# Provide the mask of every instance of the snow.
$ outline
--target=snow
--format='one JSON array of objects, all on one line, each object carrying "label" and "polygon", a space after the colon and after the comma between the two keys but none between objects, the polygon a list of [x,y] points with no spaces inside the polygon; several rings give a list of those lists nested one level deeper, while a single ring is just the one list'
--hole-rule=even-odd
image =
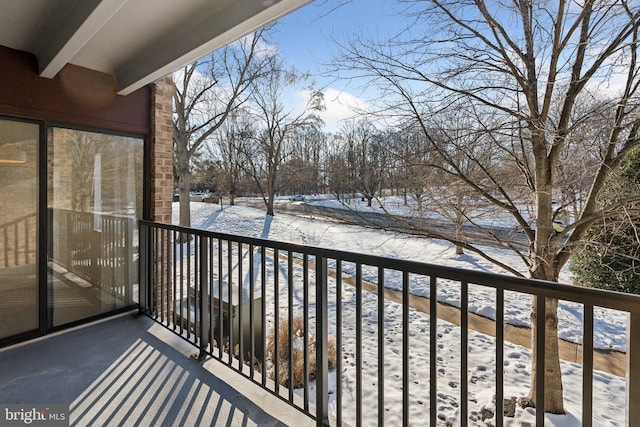
[{"label": "snow", "polygon": [[[191,203],[192,227],[225,233],[234,234],[425,262],[455,267],[502,273],[500,269],[474,254],[455,256],[453,247],[446,243],[342,224],[322,219],[281,214],[276,211],[276,217],[266,217],[264,211],[245,207]],[[494,338],[469,330],[469,407],[473,425],[492,425],[496,418],[481,421],[481,410],[494,411],[495,363],[495,343]],[[460,370],[459,327],[440,320],[437,327],[438,338],[438,407],[442,425],[455,425],[459,424]],[[385,422],[389,425],[400,425],[402,420],[402,305],[385,300],[384,322]],[[429,316],[410,308],[409,338],[410,346],[410,420],[428,420],[429,394]],[[377,296],[363,291],[361,304],[362,314],[363,365],[362,372],[364,394],[362,401],[363,425],[374,425],[377,421],[378,335]],[[357,302],[355,288],[343,285],[342,291],[343,341],[342,394],[343,413],[348,424],[355,425],[351,415],[355,414],[356,398],[355,330]],[[626,379],[596,371],[594,375],[594,426],[624,426]],[[562,361],[565,404],[568,414],[563,416],[546,415],[545,425],[563,427],[581,425],[582,366]],[[530,380],[531,353],[528,349],[506,342],[504,347],[505,361],[505,398],[527,396]],[[595,313],[594,345],[598,348],[625,350],[627,315],[598,308]],[[570,341],[579,342],[582,334],[582,311],[578,304],[561,302],[559,310],[559,336]],[[505,295],[505,318],[509,324],[529,325],[530,296],[508,291]],[[478,286],[470,286],[469,310],[490,318],[495,318],[495,291]],[[443,283],[438,287],[438,300],[459,306],[459,285]],[[535,410],[518,407],[515,418],[505,418],[505,426],[520,426],[524,421],[535,425]],[[335,281],[329,278],[329,335],[336,335]],[[280,317],[286,319],[288,307],[286,278],[281,278]],[[510,265],[518,265],[519,259],[507,252],[486,248],[493,256]],[[413,294],[429,296],[429,281],[413,280],[410,289]],[[402,285],[392,273],[385,276],[385,286],[400,289]],[[331,378],[330,410],[336,411],[335,374]],[[268,307],[273,307],[274,295],[269,292],[264,296]],[[302,283],[302,272],[294,269],[294,283]],[[298,309],[302,298],[295,293],[293,308]],[[364,279],[378,273],[364,269]],[[174,222],[177,223],[178,204],[174,204]],[[316,302],[311,290],[310,307]],[[310,283],[314,283],[313,271],[310,271]],[[312,402],[315,395],[311,388],[310,395]],[[273,256],[266,261],[273,264]]]},{"label": "snow", "polygon": [[[320,196],[306,196],[306,202],[310,204],[340,209],[349,209],[360,212],[379,213],[386,213],[399,216],[412,216],[418,214],[423,217],[435,219],[445,219],[436,209],[428,208],[433,205],[428,198],[423,199],[423,208],[421,212],[415,199],[408,195],[406,204],[404,198],[397,196],[388,196],[373,198],[372,206],[368,206],[366,200],[363,201],[361,197],[349,197],[339,201],[331,195],[322,195]],[[515,228],[517,224],[511,215],[501,210],[491,209],[487,206],[467,211],[476,224],[489,227],[504,227]],[[531,206],[519,205],[519,210],[527,221],[532,222]]]}]

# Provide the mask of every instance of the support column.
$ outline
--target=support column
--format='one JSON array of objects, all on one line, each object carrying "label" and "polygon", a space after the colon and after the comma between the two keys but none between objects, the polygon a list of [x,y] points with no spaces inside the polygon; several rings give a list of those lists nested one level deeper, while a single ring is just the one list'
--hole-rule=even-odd
[{"label": "support column", "polygon": [[[171,224],[172,220],[173,172],[173,133],[172,110],[172,98],[175,88],[171,76],[167,76],[154,83],[152,87],[151,112],[151,143],[147,170],[150,175],[148,195],[146,200],[149,205],[149,219],[156,222]],[[151,294],[157,297],[156,306],[159,311],[165,314],[168,322],[173,318],[173,314],[179,301],[169,300],[173,293],[173,286],[172,263],[174,246],[172,240],[173,232],[160,233],[156,236],[160,241],[156,242],[155,247],[163,251],[162,256],[158,254],[149,258],[150,262],[158,263],[152,268],[155,273],[143,287],[148,286],[152,289],[162,288],[162,298],[159,291]]]},{"label": "support column", "polygon": [[152,133],[150,166],[151,176],[151,204],[150,208],[151,220],[170,224],[172,219],[173,173],[173,133],[172,110],[172,97],[175,87],[170,75],[157,81],[154,85],[152,93]]}]

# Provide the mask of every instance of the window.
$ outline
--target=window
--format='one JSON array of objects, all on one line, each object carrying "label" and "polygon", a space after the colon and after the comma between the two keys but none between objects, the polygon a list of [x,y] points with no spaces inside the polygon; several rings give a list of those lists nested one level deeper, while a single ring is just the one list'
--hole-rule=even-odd
[{"label": "window", "polygon": [[58,326],[128,306],[134,303],[137,296],[138,270],[137,266],[138,250],[137,220],[142,217],[143,163],[143,139],[55,127],[48,130],[48,208],[49,222],[48,279],[50,326]]},{"label": "window", "polygon": [[38,192],[38,158],[39,126],[36,124],[10,120],[0,119],[0,312],[0,339],[38,329],[39,323],[38,298],[38,260],[37,256],[38,232],[37,220]]}]

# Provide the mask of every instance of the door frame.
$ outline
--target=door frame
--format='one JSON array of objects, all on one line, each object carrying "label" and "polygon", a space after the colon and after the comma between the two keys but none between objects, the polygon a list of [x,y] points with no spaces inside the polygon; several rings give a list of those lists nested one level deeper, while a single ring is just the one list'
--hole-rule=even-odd
[{"label": "door frame", "polygon": [[142,208],[141,217],[146,218],[148,209],[147,191],[149,180],[149,139],[147,135],[129,132],[75,125],[25,117],[17,117],[0,113],[0,120],[7,120],[38,125],[38,132],[37,181],[38,186],[36,203],[37,221],[36,233],[37,283],[38,294],[37,301],[38,328],[6,337],[0,338],[0,348],[46,335],[58,331],[131,310],[136,307],[137,303],[114,310],[92,316],[58,326],[53,326],[53,307],[50,303],[50,296],[48,262],[48,252],[50,235],[49,230],[48,204],[49,184],[49,131],[53,128],[60,128],[99,133],[118,136],[138,138],[143,141],[143,148],[142,171],[143,175],[142,196]]}]

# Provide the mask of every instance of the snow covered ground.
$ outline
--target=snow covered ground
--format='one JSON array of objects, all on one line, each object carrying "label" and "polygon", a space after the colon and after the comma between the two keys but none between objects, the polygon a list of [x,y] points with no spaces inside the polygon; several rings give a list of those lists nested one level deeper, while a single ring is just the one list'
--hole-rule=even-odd
[{"label": "snow covered ground", "polygon": [[[367,202],[360,197],[347,197],[339,201],[332,195],[324,195],[312,196],[305,196],[305,203],[334,208],[345,208],[363,212],[384,213],[401,216],[410,216],[418,214],[423,217],[438,219],[445,219],[436,209],[431,208],[431,202],[425,198],[422,203],[423,209],[419,211],[418,203],[411,196],[407,197],[406,205],[404,198],[399,196],[386,196],[372,199],[372,206],[367,206]],[[491,209],[487,206],[474,209],[467,209],[467,214],[472,218],[476,224],[489,227],[516,227],[517,224],[511,215],[502,210]],[[525,219],[530,222],[533,216],[532,207],[523,204],[518,206],[520,211]]]},{"label": "snow covered ground", "polygon": [[[499,268],[473,255],[456,256],[450,244],[415,238],[301,216],[278,214],[274,217],[266,217],[263,211],[244,207],[234,207],[191,203],[193,227],[215,231],[391,257],[501,273]],[[438,403],[442,425],[457,425],[459,414],[458,404],[460,392],[459,328],[446,322],[438,322]],[[469,406],[473,425],[491,425],[495,419],[480,420],[482,409],[495,410],[493,399],[495,380],[495,343],[492,337],[470,331],[469,361],[470,395]],[[402,418],[402,306],[385,300],[384,326],[385,342],[385,418],[388,425],[400,425]],[[412,309],[410,313],[410,419],[418,425],[428,418],[429,390],[429,316]],[[378,358],[377,339],[378,329],[376,296],[363,291],[362,309],[363,329],[363,389],[363,425],[375,425],[377,418],[377,385]],[[356,304],[354,287],[343,286],[343,361],[342,378],[344,415],[346,423],[355,424],[350,416],[355,413],[355,328]],[[625,426],[625,380],[605,373],[594,372],[594,426]],[[562,362],[562,366],[567,416],[546,415],[546,426],[581,426],[582,369],[580,365]],[[530,350],[506,342],[505,347],[505,398],[526,396],[530,381]],[[626,338],[626,315],[600,310],[596,312],[595,347],[624,349]],[[573,304],[561,303],[559,333],[566,339],[578,341],[582,333],[582,310]],[[529,321],[530,296],[508,292],[505,317],[509,323],[526,325]],[[470,309],[488,317],[495,316],[493,292],[475,286],[470,296]],[[535,424],[535,411],[518,409],[516,417],[505,419],[505,425],[519,426],[524,422]],[[459,306],[459,286],[443,285],[439,289],[439,299]],[[414,281],[411,287],[411,293],[429,296],[428,284]],[[518,266],[518,259],[509,254],[490,249],[505,262]],[[286,316],[286,279],[285,287],[280,294],[281,306],[285,307],[280,316]],[[335,316],[329,316],[330,335],[336,333]],[[401,289],[401,283],[386,279],[385,286]],[[330,280],[330,301],[335,301],[335,282]],[[264,295],[269,307],[274,303],[273,295]],[[334,392],[330,402],[331,408],[335,413],[336,405]],[[174,204],[174,220],[177,224],[177,204]],[[329,305],[330,312],[335,313],[335,306]],[[296,299],[294,309],[302,302]],[[335,390],[335,376],[331,384]]]}]

